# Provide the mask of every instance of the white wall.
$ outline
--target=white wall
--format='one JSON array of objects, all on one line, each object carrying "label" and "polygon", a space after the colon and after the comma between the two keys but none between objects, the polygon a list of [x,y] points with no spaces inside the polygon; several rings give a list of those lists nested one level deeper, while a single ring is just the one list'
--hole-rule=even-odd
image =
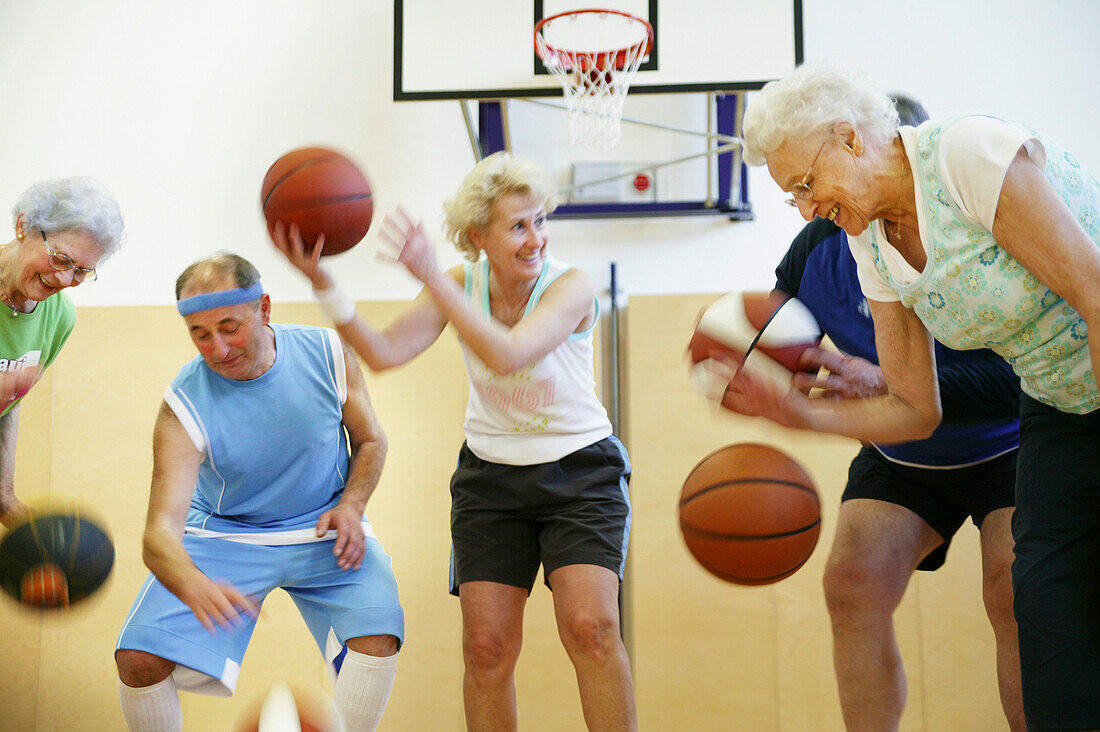
[{"label": "white wall", "polygon": [[[23,189],[40,178],[77,174],[95,174],[117,194],[128,222],[127,247],[102,269],[101,281],[71,291],[79,305],[169,304],[175,276],[187,263],[219,247],[237,250],[257,263],[274,298],[308,300],[308,286],[281,262],[266,238],[258,205],[259,184],[268,165],[283,151],[310,143],[344,148],[363,165],[375,189],[377,211],[391,211],[398,203],[437,226],[440,204],[474,162],[457,102],[392,102],[392,4],[386,0],[192,0],[181,4],[154,0],[1,0],[0,5],[0,96],[7,106],[0,118],[0,200],[8,207]],[[1090,128],[1100,112],[1100,52],[1091,36],[1100,25],[1100,4],[1094,0],[925,0],[919,4],[868,0],[804,0],[806,58],[831,57],[868,72],[885,87],[915,95],[935,115],[981,110],[1029,122],[1074,150],[1091,171],[1100,171],[1100,143]],[[756,169],[749,182],[757,220],[734,224],[718,217],[554,222],[554,252],[605,280],[608,261],[618,261],[623,286],[631,293],[709,292],[771,285],[771,270],[801,222],[763,170]],[[368,256],[377,239],[379,216],[366,244],[334,260],[345,288],[358,299],[404,299],[418,289],[409,276]],[[512,122],[519,152],[528,152],[553,170],[575,155],[554,142],[565,125],[525,124],[525,112],[513,107]],[[630,99],[628,112],[698,123],[699,96]],[[674,153],[689,144],[654,133],[641,155]],[[459,261],[446,244],[439,244],[446,262]]]}]

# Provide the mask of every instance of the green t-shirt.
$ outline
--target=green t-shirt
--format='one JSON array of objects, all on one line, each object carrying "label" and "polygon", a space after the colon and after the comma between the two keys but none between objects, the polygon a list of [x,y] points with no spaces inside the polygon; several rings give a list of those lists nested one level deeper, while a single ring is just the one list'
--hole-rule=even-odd
[{"label": "green t-shirt", "polygon": [[[12,316],[8,308],[0,308],[0,371],[17,371],[31,367],[37,367],[40,375],[53,362],[71,333],[76,319],[75,306],[65,293],[58,293],[37,304],[33,312]],[[7,414],[21,399],[10,403],[0,414]]]}]

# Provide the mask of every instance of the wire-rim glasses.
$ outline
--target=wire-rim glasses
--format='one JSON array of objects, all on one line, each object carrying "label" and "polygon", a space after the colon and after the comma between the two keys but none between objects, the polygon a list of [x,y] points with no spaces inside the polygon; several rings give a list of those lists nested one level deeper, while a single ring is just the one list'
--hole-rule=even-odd
[{"label": "wire-rim glasses", "polygon": [[812,173],[818,159],[825,145],[830,140],[827,136],[819,148],[809,168],[801,181],[792,185],[790,192],[793,198],[788,198],[785,202],[792,207],[797,207],[799,201],[811,200],[814,196],[813,190],[810,184],[812,181]]},{"label": "wire-rim glasses", "polygon": [[73,279],[78,282],[93,281],[97,280],[97,274],[95,269],[83,268],[76,265],[71,258],[63,253],[53,250],[50,246],[45,232],[40,230],[48,256],[48,263],[55,271],[64,272],[64,271],[73,270]]}]

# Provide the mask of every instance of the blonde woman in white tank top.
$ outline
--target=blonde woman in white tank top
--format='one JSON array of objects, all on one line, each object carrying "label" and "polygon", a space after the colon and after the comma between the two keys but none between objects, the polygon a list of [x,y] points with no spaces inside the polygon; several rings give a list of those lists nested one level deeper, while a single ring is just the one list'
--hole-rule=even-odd
[{"label": "blonde woman in white tank top", "polygon": [[524,607],[540,565],[553,594],[560,638],[576,669],[584,716],[589,729],[634,730],[637,724],[633,683],[620,631],[618,597],[630,526],[629,461],[596,395],[592,363],[592,332],[599,314],[593,285],[586,274],[548,257],[546,218],[554,206],[551,181],[536,164],[501,152],[481,160],[445,205],[445,233],[469,263],[443,270],[424,227],[401,211],[384,221],[381,234],[393,259],[425,285],[408,309],[382,330],[367,324],[318,263],[323,239],[310,246],[279,224],[274,232],[277,246],[313,284],[316,297],[341,334],[374,372],[401,365],[428,349],[450,322],[459,335],[471,381],[464,428],[467,436],[452,483],[452,593],[459,596],[463,612],[464,694],[467,726],[471,730],[515,730],[518,724],[513,672],[520,650]]}]

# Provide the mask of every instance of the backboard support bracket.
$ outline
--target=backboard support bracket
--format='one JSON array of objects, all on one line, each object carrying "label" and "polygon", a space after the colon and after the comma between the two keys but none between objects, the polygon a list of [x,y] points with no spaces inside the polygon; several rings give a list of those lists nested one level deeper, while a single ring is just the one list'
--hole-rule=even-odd
[{"label": "backboard support bracket", "polygon": [[[662,163],[668,165],[703,156],[715,157],[717,185],[716,194],[707,180],[707,197],[699,200],[648,202],[600,202],[566,203],[558,206],[550,218],[596,218],[724,215],[732,221],[752,220],[754,216],[748,195],[747,169],[741,157],[740,144],[740,126],[744,109],[744,95],[740,93],[727,94],[715,93],[707,96],[715,107],[716,134],[700,133],[661,126],[665,130],[707,137],[707,149],[701,153]],[[460,100],[474,158],[479,161],[487,155],[510,148],[507,120],[506,100],[478,100],[478,123],[476,133],[466,100]],[[655,125],[624,117],[623,123]],[[633,175],[634,171],[628,171],[619,177]],[[532,103],[547,104],[532,100],[518,99]]]}]

